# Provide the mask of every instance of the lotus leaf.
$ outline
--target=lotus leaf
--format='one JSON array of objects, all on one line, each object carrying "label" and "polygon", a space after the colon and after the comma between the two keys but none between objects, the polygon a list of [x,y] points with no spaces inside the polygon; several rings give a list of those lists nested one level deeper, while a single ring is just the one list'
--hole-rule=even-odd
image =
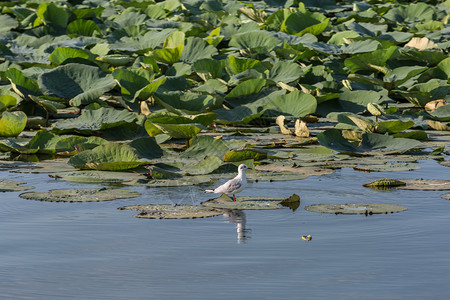
[{"label": "lotus leaf", "polygon": [[182,54],[184,47],[184,42],[185,34],[180,31],[176,31],[168,35],[164,42],[163,49],[157,49],[152,52],[151,56],[158,61],[168,64],[173,64],[177,62],[180,58]]},{"label": "lotus leaf", "polygon": [[138,218],[157,219],[186,219],[201,218],[218,216],[224,213],[220,211],[202,206],[194,205],[182,205],[160,204],[150,204],[148,205],[140,205],[120,207],[119,210],[125,210],[142,211],[139,214],[134,216]]},{"label": "lotus leaf", "polygon": [[197,73],[204,81],[206,81],[210,79],[219,78],[222,76],[222,64],[220,61],[209,58],[205,58],[201,59],[197,59],[193,65],[193,71]]},{"label": "lotus leaf", "polygon": [[263,151],[259,150],[251,149],[243,149],[241,150],[233,150],[226,153],[225,153],[224,157],[224,161],[229,162],[238,162],[249,159],[259,160],[267,158],[267,153]]},{"label": "lotus leaf", "polygon": [[61,155],[73,155],[80,151],[92,149],[99,145],[108,143],[107,141],[101,138],[93,136],[89,137],[73,136],[65,137],[56,142],[55,147],[55,152]]},{"label": "lotus leaf", "polygon": [[96,23],[94,21],[90,20],[81,19],[77,19],[70,23],[67,27],[67,33],[70,34],[75,34],[85,36],[93,36],[94,32],[99,32],[100,34],[100,29]]},{"label": "lotus leaf", "polygon": [[210,45],[201,38],[193,37],[189,37],[186,39],[186,43],[184,47],[183,52],[181,55],[180,60],[191,64],[195,62],[200,59],[207,59],[212,57],[218,54],[217,50],[214,46]]},{"label": "lotus leaf", "polygon": [[387,163],[389,164],[379,165],[363,165],[355,167],[354,166],[354,170],[368,172],[399,172],[416,170],[420,169],[420,166],[415,165],[411,164],[403,164]]},{"label": "lotus leaf", "polygon": [[368,215],[377,214],[385,214],[399,212],[407,210],[407,208],[399,205],[378,203],[348,203],[346,204],[318,204],[306,206],[305,209],[309,211],[322,213],[339,214],[346,214],[344,215],[353,214],[364,214]]},{"label": "lotus leaf", "polygon": [[0,120],[0,136],[7,137],[11,137],[19,135],[25,128],[27,122],[27,118],[26,114],[20,111],[14,112],[2,112]]},{"label": "lotus leaf", "polygon": [[51,70],[40,75],[38,79],[39,86],[45,95],[55,95],[59,97],[71,99],[69,103],[73,106],[86,105],[97,100],[99,96],[114,88],[116,84],[111,74],[106,74],[96,67],[92,66],[71,63],[71,64],[64,65]]},{"label": "lotus leaf", "polygon": [[118,199],[129,198],[134,198],[142,195],[136,191],[114,188],[84,188],[82,189],[59,189],[51,190],[48,192],[28,192],[20,194],[19,197],[29,200],[33,200],[55,202],[91,202],[106,201]]},{"label": "lotus leaf", "polygon": [[123,110],[117,110],[110,108],[103,107],[95,110],[83,110],[80,116],[73,119],[59,120],[54,125],[55,131],[60,132],[74,131],[92,133],[92,131],[103,130],[120,126],[126,124],[134,124],[137,119],[137,114]]},{"label": "lotus leaf", "polygon": [[318,35],[326,29],[329,24],[329,19],[322,14],[318,13],[312,13],[305,11],[298,11],[298,12],[290,14],[284,21],[281,26],[281,30],[288,33],[293,34],[300,36],[309,33],[314,35]]},{"label": "lotus leaf", "polygon": [[98,184],[123,184],[132,185],[135,183],[146,180],[144,175],[138,173],[132,172],[123,172],[101,171],[82,171],[78,170],[74,172],[66,172],[56,173],[51,176],[62,180],[79,183]]},{"label": "lotus leaf", "polygon": [[236,201],[234,203],[229,197],[224,195],[218,198],[213,199],[200,203],[205,207],[219,209],[228,209],[251,210],[259,210],[276,209],[280,209],[279,203],[286,199],[277,197],[236,197]]},{"label": "lotus leaf", "polygon": [[23,98],[28,98],[28,95],[39,95],[40,93],[38,85],[36,80],[25,77],[21,71],[15,68],[10,68],[4,73],[10,81],[13,89],[19,95]]},{"label": "lotus leaf", "polygon": [[163,156],[164,152],[153,137],[143,137],[145,138],[140,138],[136,139],[129,143],[130,146],[136,150],[139,156],[139,157],[151,160],[157,158],[159,158]]},{"label": "lotus leaf", "polygon": [[69,62],[73,63],[77,62],[82,63],[85,61],[91,62],[95,61],[95,56],[87,50],[75,48],[67,47],[58,47],[50,54],[49,59],[52,63],[56,65],[60,65],[65,64]]},{"label": "lotus leaf", "polygon": [[296,80],[304,74],[303,69],[298,64],[291,62],[281,61],[277,61],[279,62],[275,63],[271,70],[270,70],[268,78],[273,81],[276,82],[290,83]]},{"label": "lotus leaf", "polygon": [[198,162],[206,156],[215,156],[221,158],[230,150],[227,145],[223,140],[214,138],[209,136],[196,136],[190,141],[190,146],[187,150],[180,154],[181,158],[196,159]]},{"label": "lotus leaf", "polygon": [[266,105],[266,109],[273,110],[279,113],[291,115],[295,117],[303,117],[316,111],[317,103],[316,99],[312,95],[304,93],[300,91],[294,91],[288,94],[279,96],[274,99]]},{"label": "lotus leaf", "polygon": [[254,51],[261,50],[268,52],[273,50],[273,49],[281,44],[281,41],[268,32],[266,31],[259,30],[257,31],[249,31],[233,35],[229,43],[229,46],[236,47],[240,49],[249,50],[256,50]]},{"label": "lotus leaf", "polygon": [[219,168],[222,164],[222,160],[216,156],[206,156],[203,160],[195,164],[189,164],[185,170],[185,172],[189,175],[203,175],[212,173],[214,171]]},{"label": "lotus leaf", "polygon": [[75,156],[71,157],[68,163],[73,166],[80,169],[90,169],[104,171],[122,171],[135,168],[144,163],[139,157],[135,149],[128,145],[122,144],[110,143],[108,144],[100,145],[91,150],[87,150],[77,154]]},{"label": "lotus leaf", "polygon": [[29,190],[35,188],[32,186],[23,186],[23,184],[27,184],[25,182],[8,180],[0,180],[0,192],[12,192]]},{"label": "lotus leaf", "polygon": [[386,121],[378,123],[376,127],[376,131],[383,134],[386,133],[392,134],[401,132],[414,126],[414,122],[410,121],[404,122],[400,120],[394,120],[390,121]]},{"label": "lotus leaf", "polygon": [[235,87],[228,93],[226,97],[229,98],[236,98],[250,95],[258,93],[265,86],[266,82],[266,80],[257,78],[255,79],[250,79],[243,82],[239,84]]},{"label": "lotus leaf", "polygon": [[35,26],[39,25],[39,23],[52,24],[65,28],[67,25],[69,17],[68,11],[64,8],[53,3],[41,3],[38,8],[36,14],[38,18],[34,23]]},{"label": "lotus leaf", "polygon": [[433,191],[442,190],[450,190],[450,180],[438,179],[402,179],[400,180],[406,183],[406,184],[407,185],[398,187],[399,189],[412,190],[435,190]]},{"label": "lotus leaf", "polygon": [[319,134],[317,137],[321,145],[340,152],[349,153],[366,154],[373,153],[386,154],[401,153],[420,145],[421,143],[415,140],[400,138],[396,138],[389,136],[373,133],[363,133],[362,140],[359,146],[354,145],[344,138],[339,130],[335,129],[329,129]]}]

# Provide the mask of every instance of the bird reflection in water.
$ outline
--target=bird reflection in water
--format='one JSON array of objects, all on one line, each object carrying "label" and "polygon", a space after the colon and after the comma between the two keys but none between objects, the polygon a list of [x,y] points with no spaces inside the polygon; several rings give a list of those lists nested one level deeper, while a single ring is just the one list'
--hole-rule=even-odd
[{"label": "bird reflection in water", "polygon": [[237,243],[240,244],[245,243],[248,238],[250,238],[250,235],[251,229],[246,229],[246,216],[244,211],[240,210],[224,210],[224,214],[222,215],[226,218],[226,222],[229,223],[236,224],[237,238]]}]

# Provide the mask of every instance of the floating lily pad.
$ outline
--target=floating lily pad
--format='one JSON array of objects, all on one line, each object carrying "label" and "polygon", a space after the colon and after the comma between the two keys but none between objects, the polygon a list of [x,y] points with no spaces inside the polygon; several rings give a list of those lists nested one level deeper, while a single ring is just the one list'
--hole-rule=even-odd
[{"label": "floating lily pad", "polygon": [[399,189],[412,190],[450,190],[450,180],[436,179],[401,179],[401,181],[403,181],[407,184],[404,186],[398,187]]},{"label": "floating lily pad", "polygon": [[368,215],[377,214],[384,214],[404,211],[408,208],[399,205],[379,203],[348,203],[346,204],[319,204],[306,206],[305,209],[309,211],[314,212],[336,214],[364,214]]},{"label": "floating lily pad", "polygon": [[450,200],[450,193],[447,193],[442,195],[440,196],[445,199]]},{"label": "floating lily pad", "polygon": [[100,171],[77,171],[73,172],[56,173],[50,176],[57,179],[80,183],[89,183],[93,184],[106,183],[115,183],[132,184],[142,180],[146,179],[144,175],[134,172],[122,172]]},{"label": "floating lily pad", "polygon": [[133,198],[142,195],[137,191],[113,188],[83,188],[81,189],[59,189],[51,190],[48,192],[28,192],[20,194],[19,197],[29,200],[34,200],[54,202],[89,202],[106,201],[118,199],[129,198]]},{"label": "floating lily pad", "polygon": [[399,172],[416,170],[420,169],[420,166],[412,164],[408,164],[408,163],[404,164],[388,163],[389,164],[379,165],[367,165],[357,166],[353,168],[353,169],[357,171],[370,172]]},{"label": "floating lily pad", "polygon": [[286,199],[278,197],[237,197],[234,203],[232,199],[225,195],[221,195],[223,196],[213,199],[211,199],[201,203],[204,206],[219,209],[228,209],[251,210],[259,210],[276,209],[280,209],[279,203]]},{"label": "floating lily pad", "polygon": [[120,207],[119,210],[125,210],[142,211],[139,214],[134,216],[138,218],[159,219],[185,219],[202,218],[218,216],[223,214],[223,212],[214,209],[196,205],[182,205],[160,204],[151,204],[149,205],[139,205]]},{"label": "floating lily pad", "polygon": [[0,180],[0,192],[9,192],[22,191],[29,190],[34,188],[36,187],[30,186],[23,186],[21,185],[26,184],[25,182],[8,180]]}]

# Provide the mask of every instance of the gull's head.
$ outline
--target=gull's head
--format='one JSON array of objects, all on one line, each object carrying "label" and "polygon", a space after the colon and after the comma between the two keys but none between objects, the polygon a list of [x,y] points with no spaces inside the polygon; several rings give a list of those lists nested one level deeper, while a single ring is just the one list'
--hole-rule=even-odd
[{"label": "gull's head", "polygon": [[240,164],[238,168],[239,172],[246,171],[244,170],[248,169],[248,166],[244,164]]}]

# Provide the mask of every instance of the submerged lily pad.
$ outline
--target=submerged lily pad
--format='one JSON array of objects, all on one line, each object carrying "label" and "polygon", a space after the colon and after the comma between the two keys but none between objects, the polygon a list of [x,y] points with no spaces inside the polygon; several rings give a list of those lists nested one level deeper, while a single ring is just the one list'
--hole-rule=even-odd
[{"label": "submerged lily pad", "polygon": [[387,163],[389,164],[379,165],[367,165],[357,166],[353,168],[353,169],[357,171],[370,172],[399,172],[416,170],[420,169],[420,166],[406,163],[405,164]]},{"label": "submerged lily pad", "polygon": [[406,183],[402,181],[395,179],[385,178],[382,178],[375,180],[366,184],[363,184],[364,187],[369,187],[378,189],[379,188],[390,188],[395,187],[402,186],[406,185]]},{"label": "submerged lily pad", "polygon": [[150,204],[148,205],[139,205],[120,207],[119,210],[125,210],[142,211],[139,214],[134,216],[138,218],[157,219],[185,219],[202,218],[209,217],[218,216],[223,214],[223,212],[213,209],[202,206],[194,205],[182,205],[160,204]]},{"label": "submerged lily pad", "polygon": [[131,198],[137,197],[141,195],[139,192],[131,190],[120,189],[114,188],[84,188],[80,189],[59,189],[51,190],[48,192],[28,192],[20,194],[19,197],[29,200],[33,200],[55,202],[90,202],[107,201],[116,199]]},{"label": "submerged lily pad", "polygon": [[120,183],[130,185],[137,182],[141,180],[145,180],[145,176],[141,174],[134,172],[122,172],[100,171],[77,171],[73,172],[56,173],[51,176],[58,179],[72,182],[83,183],[97,184],[102,183]]},{"label": "submerged lily pad", "polygon": [[276,209],[280,209],[279,203],[286,199],[277,197],[237,197],[234,203],[230,197],[223,195],[222,196],[214,199],[211,199],[201,203],[204,206],[219,209],[228,209],[251,210],[259,210]]},{"label": "submerged lily pad", "polygon": [[438,179],[401,179],[407,184],[404,186],[398,187],[399,189],[412,190],[450,190],[450,180]]},{"label": "submerged lily pad", "polygon": [[348,203],[346,204],[318,204],[306,206],[305,209],[309,211],[314,212],[336,214],[364,214],[368,215],[377,214],[384,214],[404,211],[408,208],[399,205],[379,203]]},{"label": "submerged lily pad", "polygon": [[0,180],[0,192],[9,192],[22,191],[29,190],[34,188],[36,187],[30,186],[23,186],[21,185],[26,184],[25,182],[8,180]]}]

